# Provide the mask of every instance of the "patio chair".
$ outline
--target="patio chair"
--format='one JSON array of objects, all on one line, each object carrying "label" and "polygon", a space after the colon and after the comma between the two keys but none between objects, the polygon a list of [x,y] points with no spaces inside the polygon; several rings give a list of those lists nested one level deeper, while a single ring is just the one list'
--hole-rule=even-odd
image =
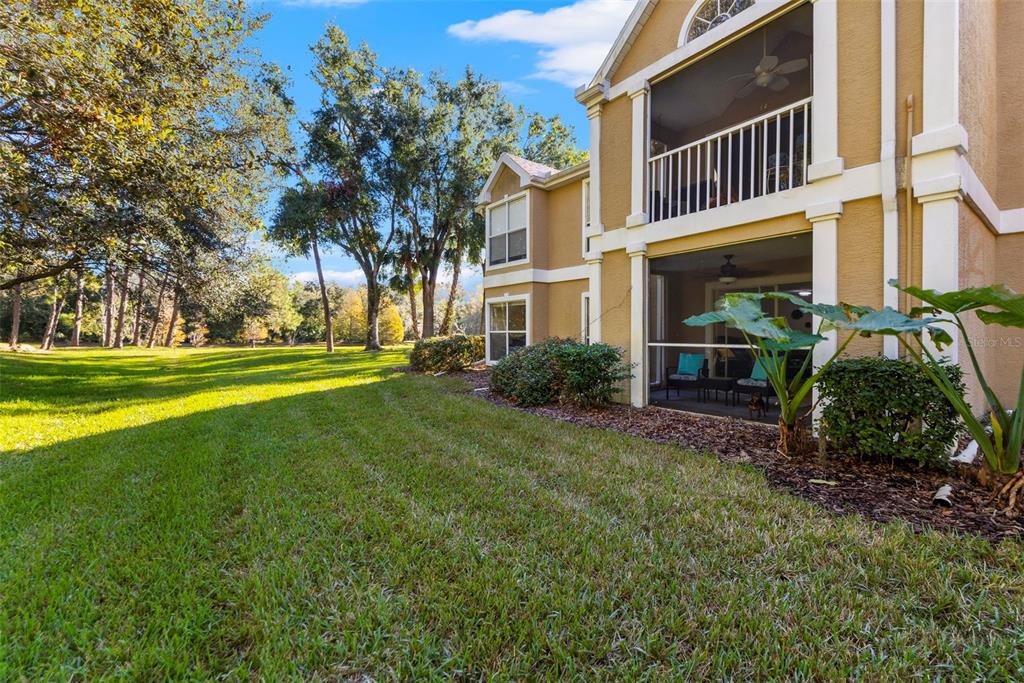
[{"label": "patio chair", "polygon": [[749,376],[737,379],[734,384],[733,395],[733,406],[737,405],[738,397],[739,394],[750,395],[757,392],[761,393],[770,407],[769,399],[776,397],[774,389],[768,381],[767,366],[763,363],[768,363],[773,362],[763,358],[757,358]]},{"label": "patio chair", "polygon": [[706,366],[707,362],[703,354],[680,353],[677,366],[674,370],[671,366],[666,369],[666,400],[669,400],[669,393],[671,388],[676,388],[677,396],[681,396],[682,388],[691,388],[698,391],[702,386],[702,380],[708,373]]}]

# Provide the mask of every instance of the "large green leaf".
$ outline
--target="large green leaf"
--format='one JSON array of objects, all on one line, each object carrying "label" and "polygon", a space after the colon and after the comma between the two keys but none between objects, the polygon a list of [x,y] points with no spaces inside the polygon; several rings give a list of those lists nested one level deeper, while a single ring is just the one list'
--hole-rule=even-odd
[{"label": "large green leaf", "polygon": [[928,332],[933,342],[940,348],[952,343],[952,339],[949,334],[940,324],[946,321],[934,317],[922,318],[914,318],[889,307],[870,311],[851,321],[833,324],[838,328],[858,332],[862,334],[880,334],[884,335],[907,334],[918,334],[924,331]]},{"label": "large green leaf", "polygon": [[758,300],[752,297],[729,294],[719,300],[717,310],[690,317],[682,321],[689,326],[700,327],[720,323],[740,330],[748,335],[785,342],[789,341],[792,331],[782,318],[769,317],[763,311]]},{"label": "large green leaf", "polygon": [[[902,286],[895,280],[890,280],[889,284],[920,300],[931,307],[953,314],[976,310],[979,317],[984,323],[996,323],[1008,326],[1024,328],[1024,295],[1018,294],[1004,285],[994,285],[983,287],[975,287],[942,293],[935,290],[909,286]],[[931,312],[928,307],[921,307],[911,313]],[[980,310],[986,308],[996,311]]]},{"label": "large green leaf", "polygon": [[769,350],[782,352],[791,351],[808,348],[813,346],[818,343],[825,340],[824,336],[791,329],[787,333],[788,339],[784,340],[774,339],[766,339],[762,342],[762,346]]}]

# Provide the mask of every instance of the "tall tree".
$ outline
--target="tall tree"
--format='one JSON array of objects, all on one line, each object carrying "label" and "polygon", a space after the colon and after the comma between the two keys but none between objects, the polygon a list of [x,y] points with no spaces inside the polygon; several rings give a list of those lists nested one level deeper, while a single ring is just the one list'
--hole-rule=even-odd
[{"label": "tall tree", "polygon": [[146,275],[146,271],[144,266],[140,266],[136,291],[132,340],[131,345],[138,346],[141,340],[141,326],[142,322]]},{"label": "tall tree", "polygon": [[22,291],[23,285],[19,283],[12,288],[12,309],[11,324],[9,340],[9,346],[12,351],[18,350],[18,344],[21,318],[22,296]]},{"label": "tall tree", "polygon": [[281,195],[275,215],[267,231],[268,239],[293,256],[313,257],[326,329],[326,349],[329,353],[334,351],[332,314],[322,267],[320,248],[338,241],[339,237],[336,222],[329,218],[326,210],[323,186],[307,182],[303,176],[300,188],[288,188]]},{"label": "tall tree", "polygon": [[329,26],[325,35],[313,49],[316,60],[313,76],[321,90],[321,104],[307,128],[308,138],[306,157],[322,179],[319,194],[327,219],[336,231],[338,246],[357,262],[365,277],[368,295],[366,350],[380,350],[378,317],[385,290],[384,268],[390,262],[398,224],[397,192],[392,176],[399,171],[395,149],[389,136],[389,125],[400,120],[395,115],[395,107],[412,94],[403,85],[403,74],[386,71],[378,65],[376,55],[365,45],[353,50],[344,33],[335,26]]},{"label": "tall tree", "polygon": [[120,349],[124,347],[124,328],[127,305],[129,297],[129,279],[130,269],[126,263],[122,269],[122,274],[120,282],[118,286],[119,296],[118,310],[116,320],[113,344],[114,347]]}]

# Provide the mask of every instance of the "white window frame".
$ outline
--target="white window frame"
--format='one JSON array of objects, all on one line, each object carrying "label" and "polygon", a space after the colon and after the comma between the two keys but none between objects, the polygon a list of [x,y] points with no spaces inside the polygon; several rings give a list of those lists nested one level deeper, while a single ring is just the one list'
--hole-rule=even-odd
[{"label": "white window frame", "polygon": [[522,294],[520,295],[507,295],[489,298],[485,299],[484,313],[486,322],[485,327],[485,361],[487,365],[493,365],[498,362],[491,359],[491,307],[496,304],[525,303],[526,331],[526,347],[532,344],[531,298],[530,294]]},{"label": "white window frame", "polygon": [[582,179],[581,190],[582,199],[581,222],[581,253],[585,259],[588,252],[589,229],[591,224],[590,209],[590,200],[591,182],[589,178]]},{"label": "white window frame", "polygon": [[590,308],[591,296],[589,291],[581,292],[581,305],[580,309],[581,313],[580,322],[581,327],[580,336],[580,342],[590,345],[591,341]]},{"label": "white window frame", "polygon": [[[528,190],[506,196],[486,206],[485,234],[485,261],[487,271],[495,271],[530,263],[531,253],[530,247],[532,234],[531,223],[531,204]],[[492,265],[490,253],[491,227],[491,215],[493,210],[503,205],[507,205],[525,197],[526,235],[526,253],[525,258],[499,264]],[[507,255],[507,239],[506,241],[506,257]]]}]

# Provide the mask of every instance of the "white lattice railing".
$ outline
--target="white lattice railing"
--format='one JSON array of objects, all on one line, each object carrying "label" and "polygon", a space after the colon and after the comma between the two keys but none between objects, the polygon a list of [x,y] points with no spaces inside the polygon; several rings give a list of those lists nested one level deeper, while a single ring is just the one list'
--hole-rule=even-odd
[{"label": "white lattice railing", "polygon": [[651,221],[658,221],[747,200],[805,184],[810,152],[810,117],[811,97],[795,103],[675,149],[650,157],[647,168],[647,205]]}]

